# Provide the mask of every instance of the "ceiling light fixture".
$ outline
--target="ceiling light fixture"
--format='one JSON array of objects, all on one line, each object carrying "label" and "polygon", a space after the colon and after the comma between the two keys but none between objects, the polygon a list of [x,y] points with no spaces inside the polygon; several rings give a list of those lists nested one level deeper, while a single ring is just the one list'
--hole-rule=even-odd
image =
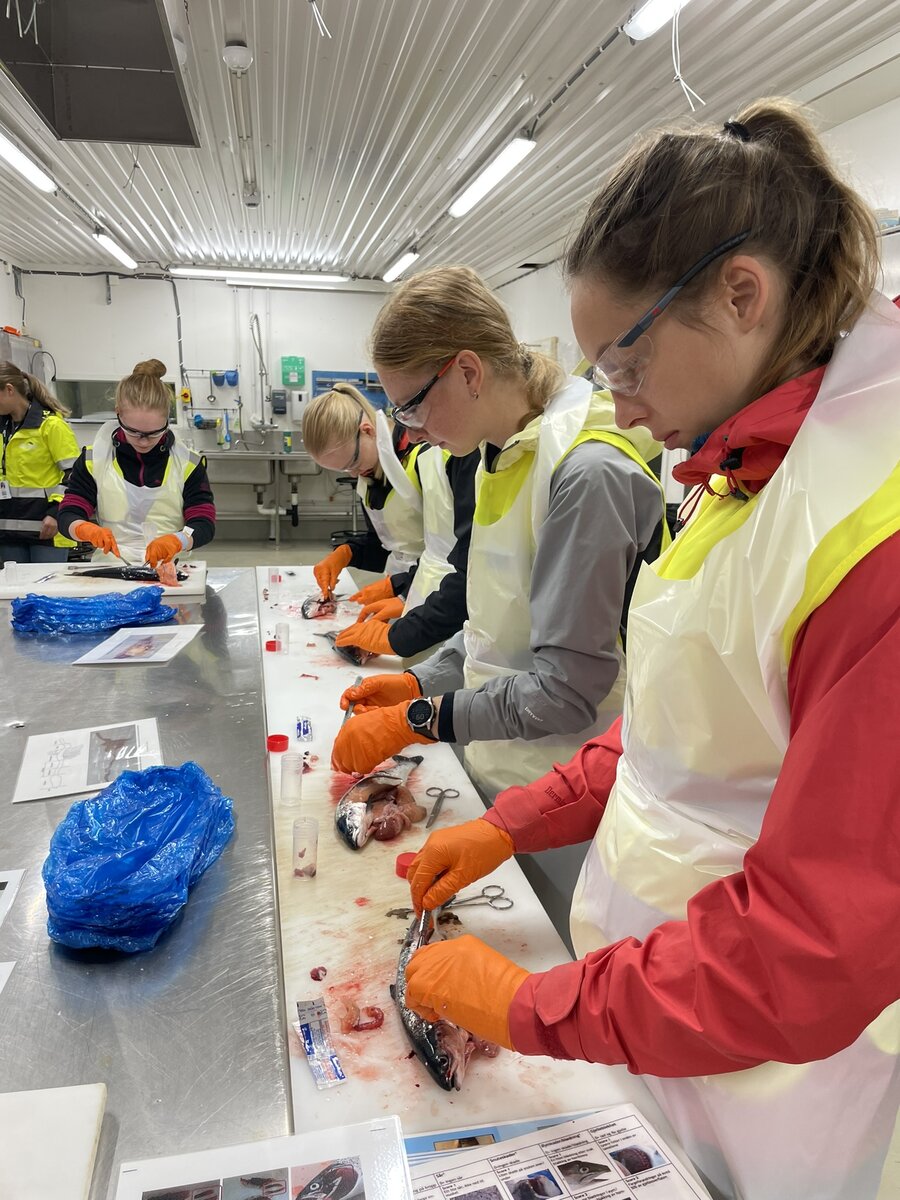
[{"label": "ceiling light fixture", "polygon": [[690,0],[647,0],[635,9],[624,23],[622,30],[629,38],[635,41],[645,40],[653,35],[678,13]]},{"label": "ceiling light fixture", "polygon": [[296,273],[261,270],[257,271],[232,268],[175,267],[169,269],[169,274],[179,277],[191,277],[207,279],[220,279],[231,283],[266,284],[289,286],[298,286],[311,283],[343,283],[349,281],[350,276],[337,274],[315,273]]},{"label": "ceiling light fixture", "polygon": [[466,189],[454,200],[449,209],[449,215],[457,219],[469,212],[484,196],[501,182],[536,146],[536,142],[530,137],[520,134],[514,138],[504,148],[480,173]]},{"label": "ceiling light fixture", "polygon": [[389,283],[394,281],[400,277],[420,256],[416,250],[410,250],[399,257],[384,273],[382,277],[383,281]]},{"label": "ceiling light fixture", "polygon": [[58,189],[57,183],[29,157],[18,148],[8,135],[0,130],[0,156],[32,185],[41,191],[50,194],[55,193]]},{"label": "ceiling light fixture", "polygon": [[133,270],[138,266],[137,262],[102,229],[96,228],[91,236],[115,258],[127,268]]}]

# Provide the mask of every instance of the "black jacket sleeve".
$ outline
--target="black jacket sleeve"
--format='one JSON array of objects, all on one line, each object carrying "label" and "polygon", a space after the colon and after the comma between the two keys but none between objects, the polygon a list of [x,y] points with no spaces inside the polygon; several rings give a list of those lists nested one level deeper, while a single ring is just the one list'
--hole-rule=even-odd
[{"label": "black jacket sleeve", "polygon": [[390,644],[397,654],[406,658],[445,640],[461,629],[467,617],[466,590],[467,563],[475,503],[475,479],[480,460],[480,451],[476,450],[463,458],[449,457],[446,468],[454,500],[454,528],[456,542],[447,559],[454,570],[444,577],[438,589],[427,597],[422,604],[392,624],[389,633]]},{"label": "black jacket sleeve", "polygon": [[[349,565],[358,569],[383,574],[388,558],[388,552],[383,546],[370,520],[365,507],[361,505],[366,527],[364,530],[347,538],[345,543],[351,547],[352,557]],[[354,504],[356,499],[354,494]]]},{"label": "black jacket sleeve", "polygon": [[70,528],[72,523],[84,520],[95,521],[97,493],[96,484],[86,465],[84,448],[70,471],[66,484],[66,491],[57,511],[56,516],[60,535],[71,537]]},{"label": "black jacket sleeve", "polygon": [[210,543],[215,535],[216,523],[216,513],[213,495],[209,482],[205,456],[200,461],[185,481],[182,498],[184,523],[193,530],[192,538],[193,550]]}]

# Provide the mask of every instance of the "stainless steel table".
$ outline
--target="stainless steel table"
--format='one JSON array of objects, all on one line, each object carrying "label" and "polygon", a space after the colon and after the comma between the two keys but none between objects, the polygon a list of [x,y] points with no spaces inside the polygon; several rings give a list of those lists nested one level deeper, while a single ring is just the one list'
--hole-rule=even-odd
[{"label": "stainless steel table", "polygon": [[[268,797],[257,612],[253,570],[211,570],[206,599],[181,606],[179,619],[205,628],[167,667],[75,667],[67,665],[103,638],[19,639],[9,630],[9,605],[0,602],[0,869],[27,868],[22,886],[0,930],[0,960],[17,964],[0,997],[0,1091],[12,1091],[102,1081],[108,1085],[108,1099],[90,1200],[113,1197],[120,1162],[290,1133],[285,1034],[282,1017],[279,937],[275,907],[270,804]],[[131,956],[67,950],[49,942],[40,869],[52,834],[73,798],[10,805],[27,735],[135,718],[157,718],[165,763],[198,762],[235,801],[236,833],[223,854],[196,886],[182,915],[152,951]],[[47,1130],[47,1153],[53,1153],[53,1131]]]}]

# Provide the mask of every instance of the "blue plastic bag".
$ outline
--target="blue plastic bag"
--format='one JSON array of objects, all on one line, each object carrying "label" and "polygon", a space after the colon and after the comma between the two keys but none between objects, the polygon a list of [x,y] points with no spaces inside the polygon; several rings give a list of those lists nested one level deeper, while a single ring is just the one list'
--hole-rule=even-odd
[{"label": "blue plastic bag", "polygon": [[176,613],[176,608],[160,603],[164,588],[157,586],[146,586],[124,593],[108,593],[88,598],[56,597],[30,593],[23,598],[12,600],[12,626],[17,633],[49,635],[98,633],[123,627],[161,624],[172,619]]},{"label": "blue plastic bag", "polygon": [[189,890],[223,851],[235,828],[231,802],[195,762],[176,767],[156,767],[137,772],[125,772],[97,796],[74,803],[54,833],[42,872],[49,916],[48,933],[52,940],[74,948],[102,947],[131,953],[151,948],[187,902]]}]

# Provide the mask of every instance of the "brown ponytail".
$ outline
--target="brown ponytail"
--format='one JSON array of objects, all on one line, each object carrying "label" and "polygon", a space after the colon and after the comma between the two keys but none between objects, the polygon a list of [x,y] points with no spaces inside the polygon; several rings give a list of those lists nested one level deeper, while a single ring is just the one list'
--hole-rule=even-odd
[{"label": "brown ponytail", "polygon": [[134,408],[155,411],[168,415],[170,411],[172,394],[169,388],[161,382],[167,367],[159,359],[151,359],[137,363],[132,372],[116,385],[115,402],[117,412],[122,403]]},{"label": "brown ponytail", "polygon": [[39,403],[43,409],[49,410],[63,417],[70,416],[70,410],[54,397],[43,383],[36,377],[27,372],[23,371],[12,363],[7,361],[0,361],[0,389],[10,383],[25,400],[32,399]]},{"label": "brown ponytail", "polygon": [[465,266],[445,266],[425,271],[400,284],[377,316],[370,340],[371,355],[377,369],[409,372],[427,369],[436,372],[449,358],[465,348],[478,354],[498,377],[520,381],[532,414],[541,413],[550,397],[564,384],[564,374],[558,364],[540,352],[526,350],[516,339],[505,308],[476,272]]},{"label": "brown ponytail", "polygon": [[[570,279],[599,276],[627,298],[636,300],[661,294],[702,255],[731,236],[749,228],[752,232],[739,251],[767,258],[782,273],[788,288],[783,325],[756,391],[762,394],[799,371],[828,362],[840,332],[850,329],[864,310],[877,279],[878,259],[875,218],[858,194],[839,176],[811,122],[794,103],[778,98],[751,103],[722,128],[668,129],[645,136],[631,148],[592,203],[582,225],[568,249],[565,266]],[[715,286],[715,269],[698,274],[671,305],[685,323],[701,323],[703,304]]]}]

